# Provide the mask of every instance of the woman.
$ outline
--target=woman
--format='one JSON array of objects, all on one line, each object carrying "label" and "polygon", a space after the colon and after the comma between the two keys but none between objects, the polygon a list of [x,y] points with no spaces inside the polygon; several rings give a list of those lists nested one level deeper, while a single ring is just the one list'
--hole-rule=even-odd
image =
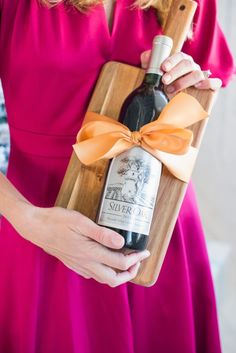
[{"label": "woman", "polygon": [[[146,251],[125,256],[114,250],[122,248],[123,240],[117,233],[98,226],[77,212],[53,207],[61,183],[71,154],[71,146],[79,129],[95,83],[103,64],[111,59],[139,66],[141,53],[143,68],[147,63],[153,36],[161,32],[161,27],[156,17],[156,11],[153,7],[143,10],[137,7],[131,10],[132,0],[117,0],[114,9],[114,16],[109,29],[103,5],[98,3],[85,13],[80,10],[98,2],[91,0],[52,1],[55,6],[50,7],[49,1],[35,0],[0,0],[1,21],[0,28],[0,71],[5,97],[11,136],[11,151],[7,179],[0,174],[0,211],[3,215],[0,236],[0,353],[172,353],[177,351],[183,353],[220,353],[220,348],[214,294],[202,230],[191,185],[188,189],[158,281],[153,287],[145,288],[127,282],[136,275],[141,261],[149,255]],[[222,79],[224,86],[231,76],[233,68],[232,57],[216,20],[215,0],[201,0],[194,21],[194,38],[185,42],[184,50],[189,56],[180,53],[172,56],[163,63],[164,74],[163,78],[167,91],[172,92],[195,84],[201,89],[219,89]],[[214,78],[205,79],[202,70],[211,69]],[[165,1],[157,0],[156,4],[160,10]],[[118,276],[112,268],[121,270]]]}]

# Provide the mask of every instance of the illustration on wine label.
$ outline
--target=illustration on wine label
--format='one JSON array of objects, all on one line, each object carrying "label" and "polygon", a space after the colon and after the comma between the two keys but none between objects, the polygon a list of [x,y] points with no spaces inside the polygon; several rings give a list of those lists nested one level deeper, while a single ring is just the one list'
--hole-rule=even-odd
[{"label": "illustration on wine label", "polygon": [[150,167],[147,163],[146,165],[144,160],[138,157],[134,156],[133,157],[126,154],[121,160],[120,157],[117,161],[119,164],[117,172],[116,170],[117,175],[121,177],[120,182],[108,185],[106,192],[105,198],[120,201],[124,201],[142,206],[153,207],[154,201],[155,201],[153,196],[150,200],[146,200],[145,195],[145,184],[147,185],[150,179]]},{"label": "illustration on wine label", "polygon": [[148,235],[149,233],[156,197],[161,171],[161,163],[154,157],[140,147],[135,147],[130,150],[121,154],[112,160],[108,175],[104,192],[104,197],[100,209],[98,220],[98,224],[116,228],[123,229]]}]

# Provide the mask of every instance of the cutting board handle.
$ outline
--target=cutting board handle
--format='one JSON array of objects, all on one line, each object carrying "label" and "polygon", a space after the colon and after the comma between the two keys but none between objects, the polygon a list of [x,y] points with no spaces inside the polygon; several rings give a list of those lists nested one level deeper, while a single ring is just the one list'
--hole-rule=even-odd
[{"label": "cutting board handle", "polygon": [[197,6],[198,6],[196,1],[188,0],[173,0],[169,12],[164,29],[164,34],[170,36],[173,40],[173,46],[172,53],[175,53],[181,51],[183,45],[189,33],[190,33],[191,25]]}]

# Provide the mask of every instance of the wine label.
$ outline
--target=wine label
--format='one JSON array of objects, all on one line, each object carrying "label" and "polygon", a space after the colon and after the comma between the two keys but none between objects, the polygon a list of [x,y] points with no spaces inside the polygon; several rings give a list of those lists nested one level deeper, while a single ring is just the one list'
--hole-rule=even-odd
[{"label": "wine label", "polygon": [[162,166],[160,161],[140,147],[133,147],[133,148],[120,154],[112,160],[107,177],[97,221],[99,225],[126,230],[147,235],[149,234],[160,178]]}]

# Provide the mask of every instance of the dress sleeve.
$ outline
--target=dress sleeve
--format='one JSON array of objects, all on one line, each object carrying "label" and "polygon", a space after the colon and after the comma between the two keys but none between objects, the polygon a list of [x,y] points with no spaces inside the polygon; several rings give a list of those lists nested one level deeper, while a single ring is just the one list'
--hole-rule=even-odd
[{"label": "dress sleeve", "polygon": [[193,39],[187,40],[182,50],[194,58],[195,62],[199,64],[204,71],[209,69],[212,73],[212,77],[219,77],[223,82],[223,86],[225,86],[236,72],[234,61],[225,37],[217,20],[217,7],[216,0],[197,0],[198,6],[193,23]]}]

